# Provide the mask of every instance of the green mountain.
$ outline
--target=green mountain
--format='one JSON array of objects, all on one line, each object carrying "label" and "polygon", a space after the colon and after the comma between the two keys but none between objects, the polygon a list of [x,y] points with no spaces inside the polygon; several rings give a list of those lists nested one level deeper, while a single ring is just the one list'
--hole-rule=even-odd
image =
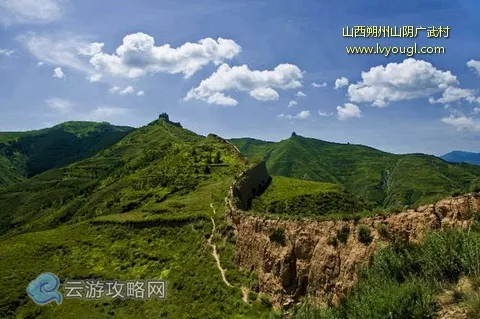
[{"label": "green mountain", "polygon": [[129,127],[113,126],[108,123],[82,122],[66,122],[46,129],[24,132],[0,132],[0,187],[6,186],[54,168],[62,167],[82,159],[90,157],[101,150],[112,145],[134,129]]},{"label": "green mountain", "polygon": [[[97,145],[88,137],[99,132],[98,124],[73,122],[61,124],[59,131],[72,142],[75,135],[92,155],[75,161],[74,154],[62,146],[56,152],[45,146],[51,129],[25,133],[5,133],[1,134],[3,146],[32,145],[22,141],[36,141],[35,151],[0,157],[3,178],[13,183],[0,189],[0,275],[3,280],[0,295],[0,318],[73,318],[77,317],[102,318],[282,318],[264,295],[253,292],[259,287],[255,272],[237,267],[235,260],[235,234],[232,226],[224,217],[225,197],[236,176],[255,162],[239,154],[231,143],[214,135],[201,136],[185,129],[162,114],[158,120],[138,129],[111,127],[125,135],[110,145],[101,133]],[[388,202],[403,198],[412,186],[411,201],[420,193],[422,200],[471,186],[478,178],[478,167],[465,164],[450,164],[432,156],[420,155],[394,155],[363,146],[337,144],[294,136],[288,140],[277,143],[246,139],[232,141],[250,157],[266,157],[269,169],[279,175],[290,175],[298,178],[275,176],[263,194],[253,199],[251,211],[267,216],[313,218],[354,217],[372,207],[359,196]],[[44,272],[54,272],[61,280],[70,279],[132,280],[164,279],[167,283],[165,300],[138,301],[106,298],[95,300],[65,298],[60,306],[52,304],[41,307],[33,303],[25,291],[28,283]],[[14,177],[17,163],[34,165],[42,154],[73,154],[53,160],[58,167],[36,174],[28,179]],[[282,241],[282,233],[278,229],[269,240]],[[244,286],[253,289],[244,295]]]},{"label": "green mountain", "polygon": [[441,156],[442,159],[449,162],[460,163],[465,162],[463,163],[468,163],[476,165],[480,165],[480,153],[476,153],[463,151],[453,151],[451,152]]},{"label": "green mountain", "polygon": [[[237,153],[231,144],[213,135],[206,137],[196,135],[163,117],[147,125],[135,130],[118,142],[93,156],[64,167],[50,170],[0,190],[0,275],[3,281],[0,296],[0,318],[61,318],[84,317],[87,313],[89,318],[258,318],[271,312],[269,303],[260,297],[258,301],[244,302],[241,287],[249,285],[248,271],[239,270],[234,263],[235,235],[223,217],[224,199],[235,176],[248,166],[245,159]],[[100,300],[65,299],[60,306],[50,304],[40,308],[24,293],[28,283],[42,272],[53,272],[60,278],[115,280],[152,279],[167,279],[167,298],[161,301],[153,299],[142,301],[105,298]],[[218,253],[219,263],[223,268],[228,285],[223,281],[219,267],[212,255],[213,250]]]},{"label": "green mountain", "polygon": [[414,154],[398,155],[385,152],[367,146],[333,143],[300,136],[293,134],[290,138],[279,142],[268,142],[247,138],[233,139],[229,140],[246,156],[252,158],[262,158],[266,159],[269,174],[325,182],[342,184],[351,192],[366,199],[375,204],[385,207],[412,205],[431,202],[456,192],[467,192],[480,185],[480,167],[468,164],[458,164],[448,163],[438,157],[421,154]]}]

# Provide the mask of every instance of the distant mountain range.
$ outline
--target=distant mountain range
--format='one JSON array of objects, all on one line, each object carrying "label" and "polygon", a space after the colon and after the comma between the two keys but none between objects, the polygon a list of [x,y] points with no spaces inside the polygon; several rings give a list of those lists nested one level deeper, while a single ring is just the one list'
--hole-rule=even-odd
[{"label": "distant mountain range", "polygon": [[[431,202],[454,193],[468,192],[480,185],[480,167],[471,164],[480,164],[480,154],[456,151],[442,156],[443,160],[434,156],[422,154],[396,155],[361,145],[334,143],[300,136],[294,133],[290,138],[277,142],[270,142],[249,138],[239,138],[230,140],[247,157],[265,159],[270,173],[274,175],[343,185],[349,191],[375,205],[386,207],[412,205]],[[14,184],[52,169],[64,167],[88,158],[117,144],[123,146],[122,140],[130,133],[136,132],[140,137],[146,128],[139,129],[115,126],[105,123],[81,122],[67,122],[44,130],[24,132],[0,132],[0,188]],[[173,126],[182,127],[177,123],[171,122],[165,113],[158,118]],[[156,140],[149,148],[157,149]]]},{"label": "distant mountain range", "polygon": [[446,154],[440,157],[446,161],[456,163],[468,163],[476,165],[480,165],[480,153],[476,153],[463,151],[453,151],[451,152]]}]

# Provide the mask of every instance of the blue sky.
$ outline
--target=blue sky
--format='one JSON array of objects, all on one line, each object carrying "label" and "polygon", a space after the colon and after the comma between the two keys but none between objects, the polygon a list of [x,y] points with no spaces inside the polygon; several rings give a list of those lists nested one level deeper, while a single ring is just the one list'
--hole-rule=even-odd
[{"label": "blue sky", "polygon": [[[270,140],[286,139],[294,131],[298,134],[330,141],[364,144],[395,153],[421,152],[438,155],[457,149],[479,152],[480,124],[480,54],[478,36],[480,3],[475,0],[407,0],[395,2],[346,0],[342,1],[273,0],[269,1],[165,0],[101,0],[0,0],[0,131],[39,129],[69,120],[94,120],[138,127],[151,121],[164,111],[185,127],[204,135],[212,132],[225,137],[251,137]],[[424,32],[415,39],[385,38],[344,38],[341,29],[347,26],[409,26],[442,26],[451,28],[449,38],[428,38]],[[377,42],[382,46],[444,46],[445,54],[407,56],[400,55],[346,54],[345,46],[375,46]]]}]

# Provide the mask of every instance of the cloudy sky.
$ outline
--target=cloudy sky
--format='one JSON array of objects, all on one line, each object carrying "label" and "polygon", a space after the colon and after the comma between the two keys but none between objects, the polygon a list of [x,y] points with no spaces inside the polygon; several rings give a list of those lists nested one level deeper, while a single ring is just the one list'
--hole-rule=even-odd
[{"label": "cloudy sky", "polygon": [[[330,141],[364,144],[395,153],[420,152],[438,155],[456,149],[480,152],[480,65],[478,0],[406,0],[394,2],[379,0],[360,1],[300,0],[124,0],[120,1],[108,0],[0,0],[0,130],[31,130],[53,125],[68,120],[94,120],[138,127],[152,121],[161,112],[168,112],[172,119],[201,134],[215,133],[225,137],[251,137],[270,140],[286,139],[294,131],[298,134]],[[414,39],[388,38],[350,38],[341,36],[345,26],[381,26],[450,27],[449,38],[428,38],[426,31]],[[378,43],[382,46],[444,46],[445,54],[417,55],[348,55],[345,46],[374,46]]]}]

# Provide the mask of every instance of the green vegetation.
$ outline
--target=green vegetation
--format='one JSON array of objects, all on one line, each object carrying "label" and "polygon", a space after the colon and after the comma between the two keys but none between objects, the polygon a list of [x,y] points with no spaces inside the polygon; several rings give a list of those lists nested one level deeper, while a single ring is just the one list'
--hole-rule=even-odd
[{"label": "green vegetation", "polygon": [[[224,198],[235,176],[253,164],[232,150],[230,145],[214,135],[203,137],[182,128],[180,124],[170,122],[165,114],[156,120],[140,129],[115,127],[105,123],[69,122],[50,129],[23,133],[0,133],[0,219],[0,275],[4,279],[0,299],[0,318],[70,318],[87,314],[90,318],[281,318],[282,314],[272,309],[272,303],[260,292],[257,273],[237,267],[235,261],[235,232],[223,215]],[[338,145],[295,136],[288,140],[276,143],[253,140],[235,141],[254,157],[266,157],[270,170],[289,177],[275,176],[267,190],[253,201],[251,213],[286,218],[354,219],[381,212],[373,209],[358,196],[363,196],[373,202],[398,210],[399,204],[415,205],[420,201],[480,185],[477,169],[470,165],[453,165],[425,155],[394,155],[359,146],[339,152]],[[475,292],[480,286],[480,227],[465,231],[451,231],[428,235],[424,245],[400,246],[380,224],[377,231],[385,239],[392,240],[394,244],[376,254],[370,266],[363,269],[357,286],[339,308],[319,309],[308,303],[294,310],[296,317],[304,318],[431,318],[439,306],[434,297],[446,289],[452,289],[459,279],[468,277],[475,289],[458,292],[459,299],[472,314],[480,308],[480,296]],[[65,299],[61,306],[53,304],[38,308],[26,295],[25,288],[40,272],[55,272],[62,280],[98,278],[103,280],[160,279],[167,280],[167,299],[163,301],[151,300],[144,302],[105,299],[94,301]],[[335,246],[345,244],[354,229],[344,225],[328,242]],[[269,240],[276,245],[285,245],[287,240],[285,229],[279,227],[270,229]],[[227,279],[234,287],[225,286],[208,242],[209,237],[216,248]],[[356,234],[361,242],[368,244],[372,239],[369,228],[359,224]],[[241,287],[248,287],[247,301],[243,301]],[[214,234],[211,218],[216,222]]]},{"label": "green vegetation", "polygon": [[68,165],[82,159],[90,157],[120,140],[133,129],[129,127],[114,126],[107,123],[83,122],[66,122],[50,128],[36,131],[22,132],[0,132],[0,187],[7,186],[51,169]]},{"label": "green vegetation", "polygon": [[248,299],[251,301],[256,301],[258,297],[258,294],[256,292],[250,291],[248,293]]},{"label": "green vegetation", "polygon": [[466,230],[451,229],[427,234],[424,243],[398,246],[394,244],[376,253],[370,266],[365,266],[362,270],[358,284],[343,303],[337,308],[316,308],[308,300],[301,306],[294,310],[294,318],[427,318],[434,318],[437,312],[444,306],[440,297],[445,294],[453,296],[452,303],[468,311],[469,318],[476,318],[480,304],[480,296],[478,292],[480,288],[480,228],[477,224]]},{"label": "green vegetation", "polygon": [[280,245],[284,246],[286,242],[285,231],[283,228],[276,228],[272,230],[269,236],[270,241],[274,243],[280,244]]},{"label": "green vegetation", "polygon": [[291,138],[278,142],[267,142],[251,139],[235,139],[229,140],[237,146],[244,155],[251,158],[265,158],[269,172],[273,175],[285,176],[331,183],[341,184],[349,191],[381,207],[401,207],[429,203],[451,195],[455,191],[463,193],[470,191],[474,184],[478,185],[480,178],[480,166],[448,163],[437,157],[421,154],[398,155],[384,152],[369,147],[358,145],[332,143],[300,136],[292,136]]},{"label": "green vegetation", "polygon": [[333,214],[352,217],[355,213],[360,213],[365,211],[370,207],[364,203],[361,199],[345,191],[342,186],[334,184],[300,180],[286,177],[274,176],[271,183],[265,192],[252,201],[252,208],[255,213],[288,218],[295,217],[306,217],[310,218],[329,217]]},{"label": "green vegetation", "polygon": [[[94,225],[83,223],[66,227],[62,226],[52,230],[25,234],[0,241],[0,275],[3,279],[0,297],[0,318],[7,318],[15,316],[25,318],[64,318],[81,317],[88,313],[88,318],[223,318],[257,318],[268,311],[264,308],[253,308],[242,301],[240,289],[227,287],[222,281],[209,247],[205,242],[204,236],[212,230],[209,222],[200,220],[195,222],[138,229],[119,225]],[[55,272],[62,281],[68,278],[77,279],[100,278],[104,280],[163,279],[167,280],[167,297],[164,301],[152,300],[144,301],[103,299],[94,301],[73,299],[65,299],[60,306],[52,304],[42,307],[37,306],[26,296],[25,289],[30,281],[43,271]],[[228,279],[234,284],[239,285],[237,270],[229,268],[227,272]]]},{"label": "green vegetation", "polygon": [[382,239],[389,239],[390,237],[390,232],[388,226],[386,224],[380,223],[382,224],[378,224],[377,229],[378,232]]},{"label": "green vegetation", "polygon": [[357,226],[358,237],[359,241],[367,245],[371,243],[373,239],[371,235],[371,232],[369,227],[365,225],[362,224]]},{"label": "green vegetation", "polygon": [[[240,288],[250,283],[249,272],[238,269],[235,264],[234,235],[230,225],[224,223],[223,212],[224,198],[235,176],[245,168],[245,163],[228,145],[214,138],[199,136],[161,118],[146,126],[133,131],[120,141],[91,157],[65,167],[50,170],[0,190],[0,272],[4,279],[0,300],[0,317],[68,318],[88,313],[90,318],[148,318],[157,317],[180,318],[259,318],[270,313],[270,305],[260,299],[249,305],[243,301]],[[44,307],[37,307],[24,292],[27,284],[43,271],[55,272],[62,280],[87,278],[114,279],[154,279],[163,278],[167,280],[167,299],[163,301],[152,300],[144,302],[105,299],[100,301],[64,300],[61,306],[50,304]],[[227,279],[235,288],[224,285],[207,239],[212,231],[211,217],[215,218],[218,227],[214,239]],[[209,173],[204,175],[204,169],[208,165]],[[217,210],[214,215],[211,205]]]},{"label": "green vegetation", "polygon": [[340,243],[344,244],[347,242],[350,232],[350,228],[346,225],[345,225],[338,231],[337,232],[336,237]]},{"label": "green vegetation", "polygon": [[[205,138],[161,120],[157,120],[149,125],[136,130],[111,147],[104,150],[92,157],[63,168],[51,170],[22,182],[14,184],[0,191],[0,210],[3,214],[0,223],[0,234],[10,230],[14,233],[43,230],[55,227],[64,223],[74,223],[102,217],[99,221],[128,219],[132,222],[145,221],[150,222],[154,219],[175,219],[188,220],[210,211],[208,200],[215,194],[217,201],[222,204],[226,191],[234,176],[242,170],[243,165],[227,145],[219,143],[215,139]],[[218,150],[222,155],[222,164],[207,164],[207,159],[212,157]],[[204,174],[202,169],[208,165],[212,173]]]}]

